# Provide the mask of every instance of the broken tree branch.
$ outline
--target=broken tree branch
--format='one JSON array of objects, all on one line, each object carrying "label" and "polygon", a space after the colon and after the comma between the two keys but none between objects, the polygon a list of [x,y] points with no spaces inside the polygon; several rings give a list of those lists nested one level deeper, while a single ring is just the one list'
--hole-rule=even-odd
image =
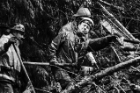
[{"label": "broken tree branch", "polygon": [[[66,89],[65,92],[67,89],[67,91],[71,91],[76,89],[77,88],[83,87],[84,85],[89,83],[95,80],[98,80],[104,77],[105,76],[109,75],[126,67],[134,64],[139,62],[140,61],[140,57],[135,57],[137,58],[131,59],[129,60],[118,64],[114,66],[108,68],[99,72],[99,73],[94,74],[96,75],[92,75],[83,79],[72,87],[71,86]],[[63,92],[64,91],[60,92],[63,93]],[[70,92],[66,92],[68,93]]]}]

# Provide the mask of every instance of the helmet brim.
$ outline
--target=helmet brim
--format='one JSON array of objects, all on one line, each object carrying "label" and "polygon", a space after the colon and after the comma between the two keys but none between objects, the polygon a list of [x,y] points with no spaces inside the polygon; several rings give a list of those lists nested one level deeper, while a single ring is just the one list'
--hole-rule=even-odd
[{"label": "helmet brim", "polygon": [[94,25],[94,23],[92,19],[88,17],[82,17],[82,20],[80,21],[82,21],[86,20],[90,22],[93,27]]},{"label": "helmet brim", "polygon": [[78,14],[74,14],[73,17],[79,17],[79,15]]},{"label": "helmet brim", "polygon": [[87,17],[91,18],[91,16],[87,16],[75,14],[74,13],[73,17]]},{"label": "helmet brim", "polygon": [[25,33],[24,32],[24,31],[20,29],[10,28],[10,30],[14,30],[17,31]]},{"label": "helmet brim", "polygon": [[20,24],[16,24],[15,26],[11,27],[11,30],[13,30],[21,32],[25,32],[25,29],[24,25]]}]

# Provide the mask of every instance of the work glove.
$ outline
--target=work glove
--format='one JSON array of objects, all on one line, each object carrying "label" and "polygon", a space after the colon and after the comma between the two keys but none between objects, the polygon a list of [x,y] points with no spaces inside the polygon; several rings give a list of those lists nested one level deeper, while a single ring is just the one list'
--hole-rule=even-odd
[{"label": "work glove", "polygon": [[53,65],[60,65],[60,63],[55,59],[53,59],[49,62]]},{"label": "work glove", "polygon": [[14,37],[13,37],[9,39],[8,43],[11,44],[15,43],[16,42],[16,38]]},{"label": "work glove", "polygon": [[107,36],[107,38],[108,42],[116,41],[118,37],[115,35],[111,35]]},{"label": "work glove", "polygon": [[16,38],[15,37],[11,37],[13,38],[10,38],[8,42],[4,45],[4,49],[7,51],[11,44],[14,44],[16,42]]}]

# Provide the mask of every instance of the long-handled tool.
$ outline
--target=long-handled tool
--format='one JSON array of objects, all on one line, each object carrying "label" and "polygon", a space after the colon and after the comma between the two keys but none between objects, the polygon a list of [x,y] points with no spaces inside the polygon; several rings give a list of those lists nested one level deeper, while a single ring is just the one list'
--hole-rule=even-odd
[{"label": "long-handled tool", "polygon": [[15,50],[20,62],[24,72],[28,80],[28,87],[29,85],[31,89],[32,87],[32,92],[30,93],[36,93],[32,83],[30,79],[26,69],[19,54],[18,53],[18,52],[15,45],[13,43],[13,46]]}]

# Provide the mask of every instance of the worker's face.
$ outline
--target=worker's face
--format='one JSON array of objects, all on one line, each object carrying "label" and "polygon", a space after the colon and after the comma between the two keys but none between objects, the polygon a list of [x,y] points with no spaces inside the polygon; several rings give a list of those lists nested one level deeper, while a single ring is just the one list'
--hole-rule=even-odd
[{"label": "worker's face", "polygon": [[85,21],[81,22],[78,26],[78,32],[80,32],[85,35],[89,33],[90,29],[90,27],[88,23],[88,21]]},{"label": "worker's face", "polygon": [[15,36],[19,39],[23,39],[24,37],[24,33],[19,31],[14,31],[14,36]]},{"label": "worker's face", "polygon": [[14,37],[18,38],[17,39],[17,42],[15,42],[19,45],[23,43],[22,39],[24,39],[24,33],[19,31],[15,31],[17,30],[13,31],[13,33],[12,33]]}]

